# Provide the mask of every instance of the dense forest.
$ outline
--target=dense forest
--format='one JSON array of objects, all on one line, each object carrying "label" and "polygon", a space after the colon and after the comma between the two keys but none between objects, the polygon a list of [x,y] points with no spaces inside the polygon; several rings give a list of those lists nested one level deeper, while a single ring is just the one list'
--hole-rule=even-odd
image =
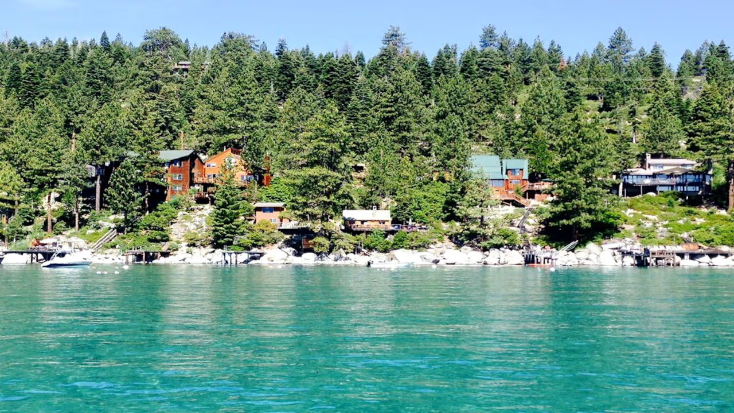
[{"label": "dense forest", "polygon": [[[141,185],[160,181],[163,174],[154,154],[161,149],[194,149],[209,155],[226,148],[241,148],[248,168],[261,174],[267,166],[275,178],[271,186],[233,195],[287,203],[292,214],[303,220],[323,223],[338,217],[342,208],[390,207],[395,221],[428,223],[477,220],[488,190],[469,173],[469,156],[482,153],[529,158],[534,177],[554,180],[553,199],[545,220],[547,232],[558,238],[576,238],[604,232],[618,225],[611,189],[621,171],[636,164],[644,152],[660,156],[687,156],[702,161],[714,160],[729,183],[734,175],[734,64],[726,43],[706,43],[682,56],[675,71],[668,65],[661,44],[637,48],[621,27],[591,51],[569,58],[555,41],[514,39],[488,25],[479,33],[478,44],[462,51],[448,44],[431,55],[410,49],[409,37],[393,26],[385,33],[379,53],[371,58],[346,50],[315,55],[308,47],[291,50],[283,39],[272,49],[249,35],[227,32],[213,48],[192,45],[168,28],[149,30],[139,45],[126,43],[119,34],[113,41],[104,32],[98,41],[44,40],[36,44],[15,36],[0,47],[0,200],[7,211],[19,213],[3,228],[7,232],[44,215],[43,203],[57,193],[64,212],[53,219],[73,227],[74,217],[94,209],[94,200],[80,196],[92,183],[84,166],[122,161],[131,150],[139,155],[133,168],[123,168],[103,206],[124,214],[130,226],[146,209]],[[367,166],[364,178],[356,178],[352,168],[356,163]],[[731,207],[734,189],[718,201]],[[179,61],[191,61],[190,70],[175,69]]]}]

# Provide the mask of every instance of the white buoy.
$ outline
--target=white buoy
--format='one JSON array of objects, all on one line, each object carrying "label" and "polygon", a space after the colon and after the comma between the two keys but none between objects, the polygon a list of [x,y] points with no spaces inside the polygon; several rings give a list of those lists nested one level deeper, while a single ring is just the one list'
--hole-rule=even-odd
[{"label": "white buoy", "polygon": [[119,274],[119,271],[115,271],[114,274]]},{"label": "white buoy", "polygon": [[555,272],[556,270],[556,268],[555,267],[551,267],[550,270],[550,272]]},{"label": "white buoy", "polygon": [[96,274],[99,275],[103,273],[101,271],[97,271]]},{"label": "white buoy", "polygon": [[127,265],[123,265],[122,269],[126,269],[125,270],[129,269],[129,266]]},{"label": "white buoy", "polygon": [[434,264],[430,267],[434,269],[437,268],[437,265]]}]

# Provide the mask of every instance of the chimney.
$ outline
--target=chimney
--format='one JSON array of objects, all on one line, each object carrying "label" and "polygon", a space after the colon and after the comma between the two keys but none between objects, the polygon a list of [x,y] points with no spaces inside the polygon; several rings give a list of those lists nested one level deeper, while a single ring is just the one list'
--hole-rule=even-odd
[{"label": "chimney", "polygon": [[649,162],[651,158],[651,154],[650,153],[646,153],[645,156],[645,160],[644,169],[649,169],[650,167]]}]

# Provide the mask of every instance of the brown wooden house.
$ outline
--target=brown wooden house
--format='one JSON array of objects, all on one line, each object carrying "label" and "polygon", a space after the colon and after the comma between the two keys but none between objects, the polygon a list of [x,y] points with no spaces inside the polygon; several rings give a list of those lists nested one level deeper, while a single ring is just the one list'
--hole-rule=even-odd
[{"label": "brown wooden house", "polygon": [[285,209],[285,204],[276,202],[260,202],[254,204],[254,222],[257,223],[263,221],[271,222],[280,228],[283,224],[287,224],[291,221],[289,219],[281,216]]},{"label": "brown wooden house", "polygon": [[195,176],[200,175],[204,169],[204,164],[194,150],[165,150],[159,152],[159,159],[164,162],[166,186],[166,202],[177,195],[186,195],[195,184]]},{"label": "brown wooden house", "polygon": [[528,206],[531,200],[544,201],[548,196],[546,192],[551,188],[552,183],[548,181],[530,182],[529,175],[529,165],[527,159],[502,159],[495,155],[474,155],[472,159],[474,173],[487,181],[492,189],[494,197],[503,201]]},{"label": "brown wooden house", "polygon": [[379,230],[388,231],[392,229],[392,223],[391,212],[388,210],[381,210],[374,209],[370,210],[343,210],[343,218],[345,229],[358,232]]}]

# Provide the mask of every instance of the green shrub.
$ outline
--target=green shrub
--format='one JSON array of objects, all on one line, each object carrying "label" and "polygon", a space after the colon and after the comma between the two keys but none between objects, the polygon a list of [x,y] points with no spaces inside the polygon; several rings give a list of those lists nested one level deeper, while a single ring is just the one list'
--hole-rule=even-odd
[{"label": "green shrub", "polygon": [[322,236],[316,236],[311,242],[315,253],[319,254],[324,253],[328,253],[331,249],[331,243],[326,237]]},{"label": "green shrub", "polygon": [[372,250],[382,252],[386,252],[390,250],[390,242],[386,238],[384,232],[380,231],[372,231],[364,240],[364,248],[368,250]]}]

